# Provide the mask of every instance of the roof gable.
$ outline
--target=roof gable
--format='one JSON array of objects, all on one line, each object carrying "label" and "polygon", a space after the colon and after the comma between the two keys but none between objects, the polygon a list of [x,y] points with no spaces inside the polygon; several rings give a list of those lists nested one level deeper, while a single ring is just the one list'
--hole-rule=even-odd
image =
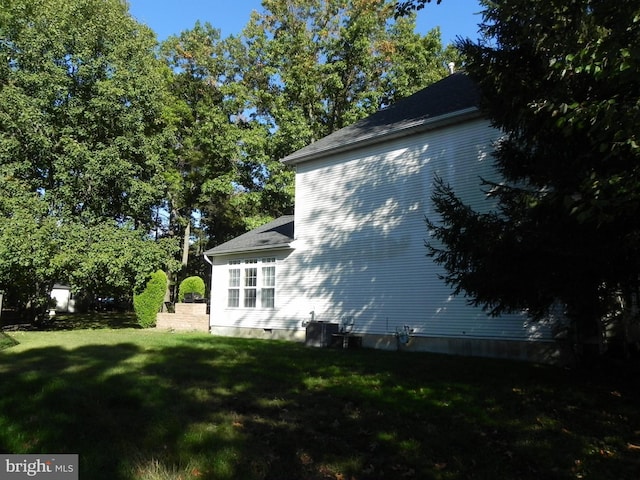
[{"label": "roof gable", "polygon": [[205,252],[205,256],[216,256],[240,252],[262,250],[281,248],[290,248],[290,244],[294,239],[294,215],[287,215],[252,230]]},{"label": "roof gable", "polygon": [[283,163],[296,164],[330,154],[339,152],[413,133],[424,129],[433,128],[447,121],[458,120],[466,115],[478,116],[479,112],[480,93],[476,84],[465,73],[457,73],[449,76],[351,125],[341,129],[301,149],[282,159]]}]

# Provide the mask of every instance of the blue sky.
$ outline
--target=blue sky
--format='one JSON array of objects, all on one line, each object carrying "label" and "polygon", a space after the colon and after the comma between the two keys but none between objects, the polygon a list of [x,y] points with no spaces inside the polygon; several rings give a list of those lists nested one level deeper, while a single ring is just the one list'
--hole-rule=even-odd
[{"label": "blue sky", "polygon": [[[197,20],[210,22],[213,27],[220,29],[223,37],[239,33],[249,20],[250,13],[254,10],[261,11],[261,0],[129,0],[130,10],[133,16],[156,32],[159,40],[163,40],[169,36],[191,28]],[[454,41],[457,36],[477,38],[477,26],[482,18],[477,14],[481,9],[477,0],[445,0],[438,6],[434,1],[418,12],[417,23],[417,31],[423,34],[436,26],[441,28],[442,40],[445,44]]]}]

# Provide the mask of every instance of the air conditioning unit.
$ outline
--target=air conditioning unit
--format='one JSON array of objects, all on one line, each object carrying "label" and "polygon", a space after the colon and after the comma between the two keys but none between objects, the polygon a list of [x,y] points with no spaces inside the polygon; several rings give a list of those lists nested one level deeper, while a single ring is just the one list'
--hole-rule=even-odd
[{"label": "air conditioning unit", "polygon": [[339,330],[339,324],[319,321],[312,321],[307,323],[306,330],[305,345],[313,347],[327,347],[331,345],[335,338],[332,336],[338,334]]}]

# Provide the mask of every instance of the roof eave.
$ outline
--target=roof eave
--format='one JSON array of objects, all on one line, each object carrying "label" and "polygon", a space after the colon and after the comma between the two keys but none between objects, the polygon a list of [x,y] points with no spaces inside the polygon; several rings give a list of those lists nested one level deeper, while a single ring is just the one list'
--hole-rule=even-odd
[{"label": "roof eave", "polygon": [[478,107],[470,107],[468,108],[430,118],[381,134],[373,134],[353,142],[323,149],[304,155],[298,156],[294,153],[282,159],[281,162],[288,165],[295,165],[327,156],[352,150],[403,137],[465,121],[475,118],[480,117],[481,113]]},{"label": "roof eave", "polygon": [[215,248],[206,252],[204,252],[204,256],[209,257],[216,257],[232,255],[246,253],[253,253],[261,251],[276,250],[294,250],[290,243],[282,243],[284,244],[279,244],[260,246],[251,247],[239,249],[225,250],[217,252],[216,253]]}]

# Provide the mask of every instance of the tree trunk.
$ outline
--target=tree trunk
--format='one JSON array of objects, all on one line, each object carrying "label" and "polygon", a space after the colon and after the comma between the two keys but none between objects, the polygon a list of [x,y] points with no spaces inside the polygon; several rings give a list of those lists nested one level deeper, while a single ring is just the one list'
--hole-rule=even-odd
[{"label": "tree trunk", "polygon": [[187,219],[186,225],[184,231],[183,238],[182,261],[182,265],[186,267],[188,263],[190,241],[190,237],[191,225],[190,219]]}]

